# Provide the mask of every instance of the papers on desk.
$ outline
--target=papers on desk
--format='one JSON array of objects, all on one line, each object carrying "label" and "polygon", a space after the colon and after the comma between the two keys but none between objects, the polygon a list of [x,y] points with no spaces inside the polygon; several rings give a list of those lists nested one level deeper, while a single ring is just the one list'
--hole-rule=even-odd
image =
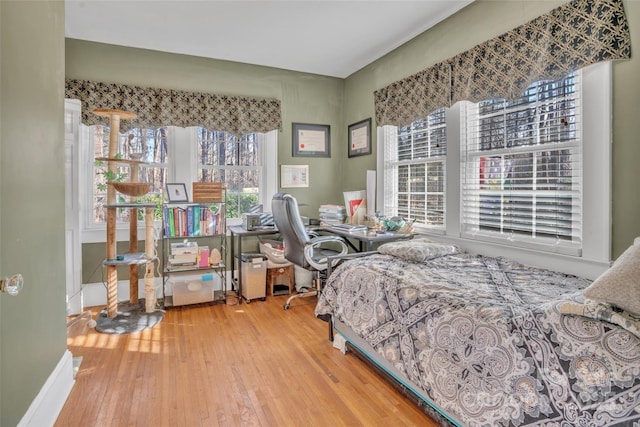
[{"label": "papers on desk", "polygon": [[363,225],[348,224],[344,223],[346,224],[336,224],[332,225],[332,228],[342,231],[344,231],[352,233],[358,232],[362,232],[367,230],[367,226]]},{"label": "papers on desk", "polygon": [[336,224],[343,223],[346,218],[346,210],[344,206],[336,205],[330,205],[320,205],[319,212],[319,217],[320,221],[330,225]]}]

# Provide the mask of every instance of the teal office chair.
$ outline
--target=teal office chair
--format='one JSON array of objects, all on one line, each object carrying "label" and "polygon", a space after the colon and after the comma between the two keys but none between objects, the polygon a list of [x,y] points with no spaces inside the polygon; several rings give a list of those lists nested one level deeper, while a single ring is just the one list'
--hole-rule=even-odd
[{"label": "teal office chair", "polygon": [[[273,219],[283,241],[284,247],[284,257],[297,266],[313,272],[314,276],[313,282],[314,288],[303,292],[299,292],[289,297],[284,305],[285,310],[289,309],[292,299],[316,296],[320,292],[323,278],[328,267],[327,256],[344,255],[348,252],[348,247],[343,238],[334,235],[312,237],[306,230],[299,213],[297,201],[291,194],[278,193],[273,196],[272,203],[272,209]],[[340,250],[336,250],[339,246]]]}]

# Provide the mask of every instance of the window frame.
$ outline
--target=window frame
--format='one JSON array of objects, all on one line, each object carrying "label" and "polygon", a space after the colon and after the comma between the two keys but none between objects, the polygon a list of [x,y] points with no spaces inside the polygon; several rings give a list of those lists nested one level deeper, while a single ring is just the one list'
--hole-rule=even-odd
[{"label": "window frame", "polygon": [[[406,132],[401,132],[399,127],[385,127],[385,139],[392,141],[393,147],[387,150],[394,157],[390,159],[383,158],[382,175],[386,184],[394,183],[392,190],[388,184],[383,197],[377,199],[382,201],[383,205],[381,209],[386,216],[398,216],[401,209],[397,196],[402,193],[406,196],[408,212],[412,212],[412,196],[418,196],[418,201],[423,194],[425,210],[424,215],[425,223],[419,222],[414,223],[414,228],[420,230],[424,229],[434,233],[444,233],[446,225],[446,160],[448,148],[445,141],[444,149],[433,147],[433,142],[438,143],[439,139],[435,136],[442,127],[446,130],[446,110],[440,109],[437,114],[445,118],[444,124],[440,122],[433,125],[429,117],[424,119],[425,126],[418,129],[413,129],[413,123],[405,128],[412,128]],[[440,196],[442,200],[440,207],[442,211],[442,223],[436,224],[427,224],[429,205],[429,198]],[[410,177],[412,169],[424,167],[424,191],[415,191],[411,189]],[[429,191],[428,170],[433,167],[439,167],[443,170],[437,177],[442,180],[441,191]],[[398,141],[401,134],[412,141],[407,147],[412,152],[402,154],[408,158],[398,159],[399,146]],[[408,172],[407,176],[408,182],[406,191],[399,192],[400,180],[399,176],[401,168],[407,168]],[[424,147],[420,147],[415,141],[415,136],[424,134]],[[414,155],[415,149],[423,149],[422,154]],[[389,205],[388,200],[394,197],[397,203]],[[434,153],[432,151],[444,151],[444,153]],[[410,217],[415,220],[415,216]]]},{"label": "window frame", "polygon": [[[582,101],[585,90],[582,80],[582,71],[577,71],[570,84],[581,91],[574,95],[572,104],[578,120],[572,121],[571,128],[567,133],[574,137],[569,139],[539,144],[518,144],[482,150],[480,139],[486,136],[478,132],[473,132],[460,140],[462,162],[461,179],[461,219],[462,236],[471,239],[495,242],[511,246],[528,247],[549,252],[580,256],[582,248],[582,207],[580,203],[582,199],[583,185],[582,147],[584,142],[582,115]],[[543,200],[555,191],[535,190],[543,179],[534,172],[538,163],[538,156],[546,152],[558,152],[571,151],[572,164],[580,169],[571,168],[572,185],[569,189],[561,191],[571,199],[571,205],[580,204],[579,211],[571,210],[570,239],[559,239],[552,237],[552,233],[538,232],[537,228],[545,229],[546,224],[543,216],[538,217],[534,212],[538,206],[537,199]],[[509,156],[513,159],[524,154],[531,157],[531,188],[527,189],[514,184],[514,188],[509,188],[508,180],[501,176],[500,187],[507,184],[507,188],[483,188],[480,175],[482,159],[498,159],[504,173],[504,163]],[[494,110],[490,115],[500,118],[500,122],[504,123],[504,116],[518,115],[523,111],[535,110],[536,120],[540,114],[538,110],[562,101],[561,97],[542,102],[538,100],[538,93],[536,89],[534,102],[511,105],[504,109]],[[487,118],[479,115],[479,103],[462,102],[462,133],[467,132],[467,125],[474,127],[480,125],[480,118]],[[482,208],[482,200],[498,199],[531,199],[524,204],[511,206],[502,202]],[[469,209],[465,211],[465,199],[468,203],[475,198],[478,210]],[[532,215],[528,222],[526,215],[520,223],[518,214],[524,214],[530,207]],[[467,113],[477,118],[478,122],[468,121]],[[490,216],[495,216],[493,226],[491,225]],[[492,213],[488,212],[494,207],[500,208]],[[536,140],[540,135],[536,132],[534,136]]]},{"label": "window frame", "polygon": [[[612,139],[612,71],[610,62],[602,62],[582,69],[583,92],[582,97],[582,134],[583,138],[582,211],[582,245],[581,256],[544,251],[534,246],[510,246],[504,241],[493,241],[489,239],[478,239],[463,233],[461,227],[461,153],[465,139],[463,130],[464,114],[461,103],[456,103],[447,111],[447,151],[445,171],[445,230],[443,234],[419,227],[418,232],[432,237],[436,241],[457,244],[464,250],[489,256],[504,256],[529,265],[552,269],[594,279],[611,264],[611,201]],[[384,171],[384,148],[385,128],[377,127],[377,171]],[[386,186],[383,173],[379,173],[377,180],[377,197],[383,201],[385,191],[390,191]]]},{"label": "window frame", "polygon": [[[106,224],[94,224],[92,219],[93,211],[93,179],[95,159],[92,144],[87,143],[93,135],[93,127],[79,124],[79,139],[80,149],[79,164],[79,178],[81,183],[78,187],[81,210],[81,237],[82,243],[101,243],[106,242]],[[197,149],[197,127],[183,128],[168,125],[167,134],[167,182],[182,182],[186,184],[190,199],[192,197],[190,183],[196,180],[198,167],[195,154]],[[277,153],[278,131],[274,130],[266,133],[256,133],[261,149],[261,157],[263,162],[259,195],[259,202],[263,204],[266,211],[270,211],[270,199],[277,191]],[[129,222],[118,222],[116,226],[116,241],[129,241]],[[241,224],[241,218],[228,218],[227,226]],[[144,235],[144,221],[138,221],[138,235]],[[162,221],[155,221],[155,228],[160,229]]]}]

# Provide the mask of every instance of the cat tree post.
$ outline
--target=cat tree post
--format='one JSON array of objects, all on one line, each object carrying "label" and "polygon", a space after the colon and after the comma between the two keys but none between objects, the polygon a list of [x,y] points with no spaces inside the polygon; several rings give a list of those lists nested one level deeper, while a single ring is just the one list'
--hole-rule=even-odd
[{"label": "cat tree post", "polygon": [[[94,112],[97,116],[108,117],[110,121],[109,145],[108,162],[107,160],[108,171],[115,175],[117,172],[117,166],[118,142],[120,123],[120,119],[131,119],[136,118],[135,114],[121,110],[107,109],[95,109]],[[106,268],[107,290],[107,317],[112,318],[117,317],[117,307],[118,303],[117,292],[117,266],[112,264],[107,264]],[[116,259],[117,255],[116,220],[116,207],[107,207],[107,233],[106,252],[107,260],[112,261]],[[111,182],[107,184],[107,206],[112,206],[116,204],[116,190]]]},{"label": "cat tree post", "polygon": [[[144,279],[145,283],[145,308],[147,313],[150,313],[154,311],[157,302],[155,289],[153,263],[147,263]],[[148,260],[154,257],[155,240],[154,235],[153,208],[147,207],[145,209],[145,254]]]},{"label": "cat tree post", "polygon": [[[134,253],[138,251],[137,223],[138,211],[137,207],[130,210],[130,220],[129,249],[130,253]],[[131,264],[129,267],[129,276],[130,302],[133,304],[138,303],[138,276],[139,272],[137,264]],[[132,163],[130,166],[131,171],[130,178],[130,182],[138,182],[139,170],[139,163]],[[131,203],[135,202],[135,197],[131,196],[130,201]]]}]

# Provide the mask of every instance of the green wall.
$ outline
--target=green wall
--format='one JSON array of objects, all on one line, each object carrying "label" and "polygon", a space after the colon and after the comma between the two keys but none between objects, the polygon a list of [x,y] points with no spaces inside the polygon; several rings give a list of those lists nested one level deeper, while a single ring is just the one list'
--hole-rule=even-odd
[{"label": "green wall", "polygon": [[26,283],[23,292],[16,297],[0,295],[0,426],[13,426],[19,422],[63,355],[66,349],[66,330],[64,216],[65,212],[63,111],[64,85],[64,3],[59,1],[1,1],[0,6],[1,61],[0,72],[0,254],[0,274],[6,276],[21,272]]},{"label": "green wall", "polygon": [[[417,72],[466,50],[482,42],[512,29],[566,2],[564,1],[511,1],[477,0],[461,11],[377,61],[348,77],[345,82],[345,98],[344,117],[346,123],[352,123],[367,117],[374,117],[373,91]],[[612,258],[617,258],[633,241],[634,236],[640,236],[640,193],[637,189],[637,184],[640,180],[640,167],[636,164],[640,158],[640,145],[637,140],[640,130],[640,105],[637,99],[640,92],[640,59],[635,53],[640,43],[640,2],[626,0],[624,4],[631,31],[633,51],[632,60],[616,62],[613,66],[613,193]],[[347,160],[343,168],[343,180],[348,189],[355,189],[364,185],[365,170],[376,168],[375,152],[373,156],[365,156]],[[372,135],[374,148],[376,144],[376,136]],[[374,119],[373,128],[377,126]]]},{"label": "green wall", "polygon": [[[118,83],[148,87],[155,87],[241,96],[270,97],[280,99],[282,108],[282,128],[278,135],[278,163],[287,165],[308,164],[310,169],[310,187],[306,189],[287,189],[301,203],[301,214],[316,217],[320,203],[339,203],[342,198],[342,160],[346,136],[343,120],[343,92],[344,80],[336,78],[239,63],[89,42],[71,39],[66,39],[66,78]],[[329,124],[331,128],[331,158],[292,157],[292,135],[291,128],[293,123]],[[104,257],[104,244],[84,244],[83,249],[83,284],[101,281],[100,271],[95,269]],[[127,278],[127,272],[123,269],[121,278]]]}]

